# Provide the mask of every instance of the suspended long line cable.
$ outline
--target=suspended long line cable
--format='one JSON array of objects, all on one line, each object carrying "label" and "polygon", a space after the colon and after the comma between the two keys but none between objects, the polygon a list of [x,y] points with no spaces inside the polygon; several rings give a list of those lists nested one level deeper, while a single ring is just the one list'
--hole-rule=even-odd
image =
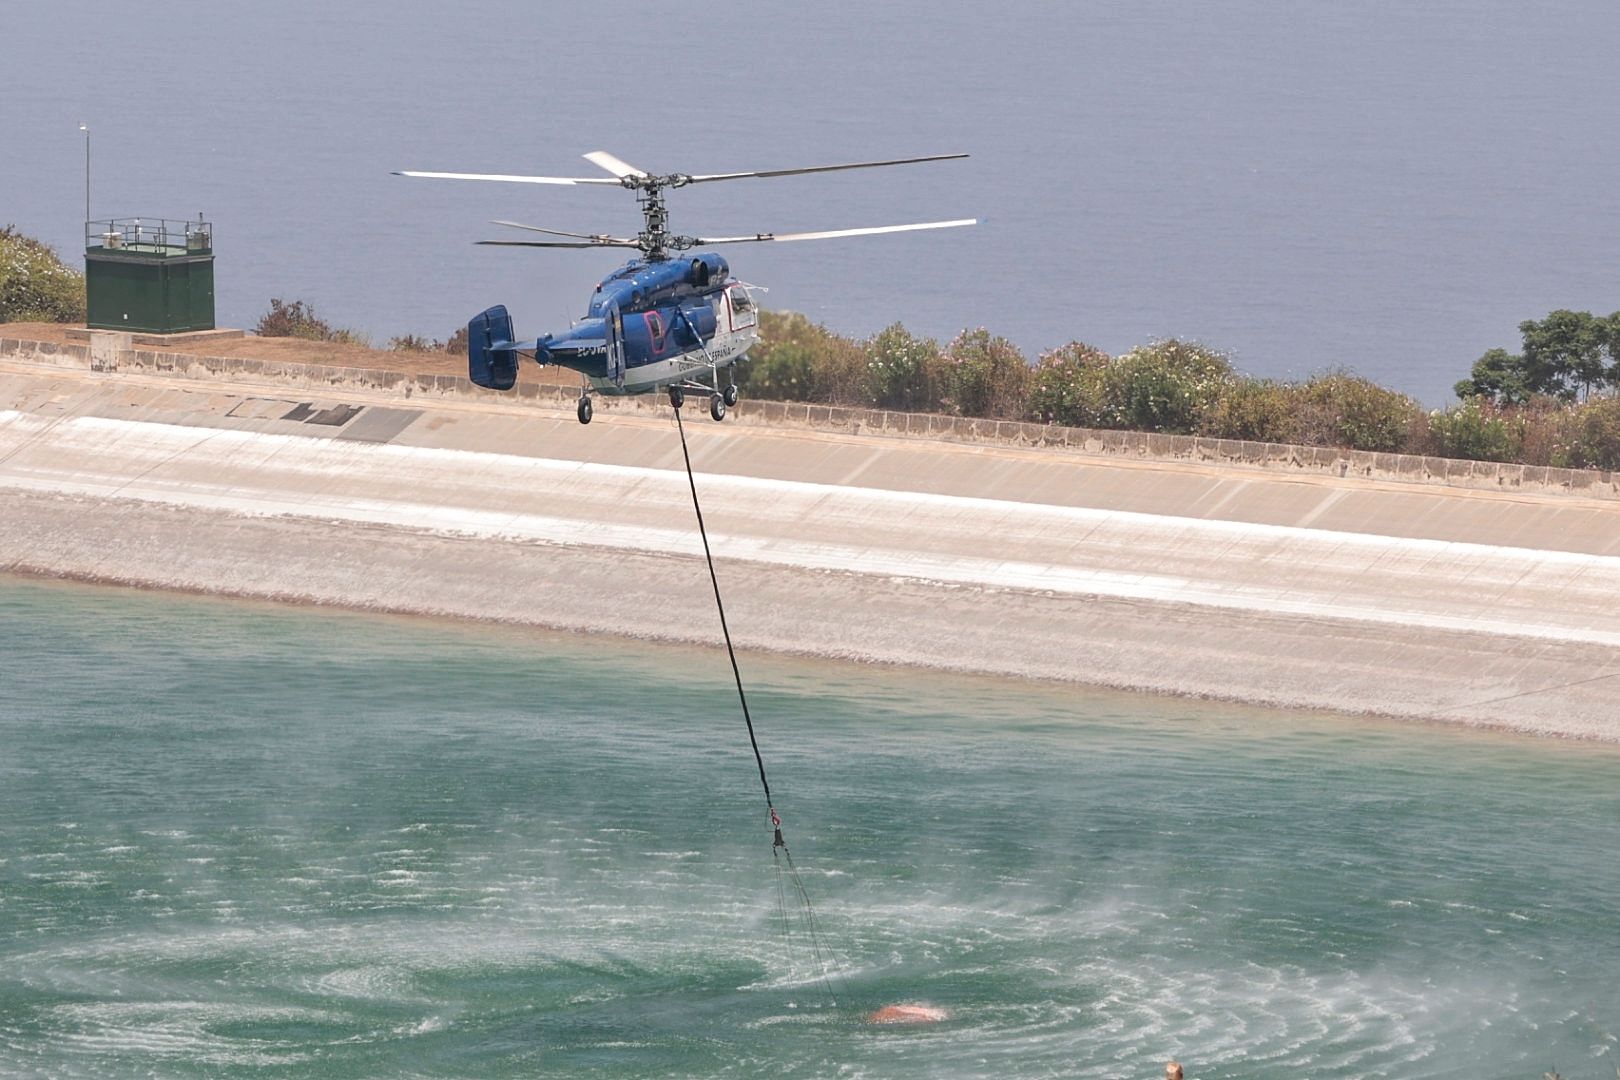
[{"label": "suspended long line cable", "polygon": [[774,846],[784,846],[780,818],[775,809],[761,752],[759,747],[729,629],[704,521],[696,489],[680,408],[676,405],[673,410],[677,423],[690,490],[723,634],[746,726],[774,833]]},{"label": "suspended long line cable", "polygon": [[730,635],[715,567],[698,496],[680,407],[671,402],[677,424],[690,491],[723,635],[773,831],[773,860],[777,866],[779,904],[785,940],[792,946],[781,879],[781,864],[785,860],[795,893],[804,911],[812,951],[821,980],[833,1005],[837,1008],[837,998],[829,978],[829,965],[820,930],[810,898],[783,836],[781,819],[775,807],[748,704],[733,643]]}]

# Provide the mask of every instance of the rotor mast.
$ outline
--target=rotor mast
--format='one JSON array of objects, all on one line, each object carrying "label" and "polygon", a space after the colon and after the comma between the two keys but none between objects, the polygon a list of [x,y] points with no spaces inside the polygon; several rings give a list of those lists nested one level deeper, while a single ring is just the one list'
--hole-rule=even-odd
[{"label": "rotor mast", "polygon": [[638,236],[639,245],[650,263],[668,260],[672,238],[668,229],[668,214],[663,193],[666,188],[682,187],[692,182],[691,176],[684,174],[669,174],[664,176],[642,175],[628,175],[620,177],[620,183],[625,187],[635,191],[644,217],[645,228]]}]

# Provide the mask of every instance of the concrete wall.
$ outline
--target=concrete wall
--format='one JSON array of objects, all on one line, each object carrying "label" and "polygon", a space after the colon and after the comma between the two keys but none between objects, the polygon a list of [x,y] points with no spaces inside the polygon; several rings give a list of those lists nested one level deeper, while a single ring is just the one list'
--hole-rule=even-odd
[{"label": "concrete wall", "polygon": [[[1343,477],[1499,491],[1521,491],[1620,500],[1620,475],[1609,471],[1579,470],[1187,436],[1084,429],[1061,426],[791,403],[742,400],[732,413],[733,422],[1009,446],[1056,447],[1104,458],[1222,464],[1297,475]],[[411,375],[396,371],[180,354],[153,350],[124,350],[113,359],[92,357],[90,347],[0,338],[0,357],[86,370],[222,379],[310,389],[387,394],[434,400],[501,401],[552,408],[577,396],[571,388],[524,383],[507,396],[479,388],[463,376]],[[606,411],[658,411],[661,400],[655,397],[601,400]]]}]

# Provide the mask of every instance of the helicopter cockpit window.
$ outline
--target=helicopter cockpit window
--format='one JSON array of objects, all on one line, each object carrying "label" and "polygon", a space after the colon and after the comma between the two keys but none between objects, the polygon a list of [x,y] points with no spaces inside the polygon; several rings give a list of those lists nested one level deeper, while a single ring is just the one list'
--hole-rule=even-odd
[{"label": "helicopter cockpit window", "polygon": [[745,289],[738,287],[732,287],[724,294],[728,297],[731,310],[731,328],[735,330],[757,326],[757,313],[755,305]]}]

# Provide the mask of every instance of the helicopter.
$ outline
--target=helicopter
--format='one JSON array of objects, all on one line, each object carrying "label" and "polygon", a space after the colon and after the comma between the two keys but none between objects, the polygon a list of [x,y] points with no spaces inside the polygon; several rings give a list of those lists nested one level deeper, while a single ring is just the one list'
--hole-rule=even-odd
[{"label": "helicopter", "polygon": [[575,249],[629,248],[641,253],[597,283],[585,315],[564,332],[518,341],[506,306],[496,305],[473,317],[468,324],[469,377],[477,385],[500,391],[513,389],[522,357],[579,371],[582,385],[576,412],[581,425],[592,421],[592,394],[625,395],[667,391],[672,407],[680,409],[688,392],[708,395],[711,419],[720,422],[739,397],[732,369],[758,338],[758,310],[750,291],[759,289],[733,277],[728,262],[718,254],[691,250],[720,244],[805,241],[977,225],[977,218],[811,232],[695,237],[671,234],[664,192],[692,184],[751,178],[766,178],[961,159],[969,154],[951,154],[763,171],[708,174],[652,174],[602,150],[582,155],[611,176],[586,178],[441,172],[398,171],[395,176],[557,185],[610,185],[636,192],[645,228],[634,237],[569,232],[509,221],[491,223],[560,239],[477,240],[487,246]]}]

